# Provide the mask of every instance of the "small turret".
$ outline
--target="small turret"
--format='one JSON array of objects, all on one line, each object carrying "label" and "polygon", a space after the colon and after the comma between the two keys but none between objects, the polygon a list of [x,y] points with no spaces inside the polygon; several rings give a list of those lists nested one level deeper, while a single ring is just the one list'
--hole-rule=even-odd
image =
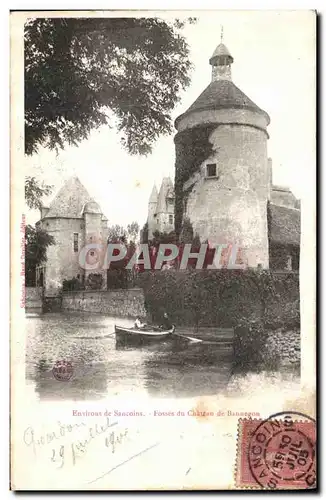
[{"label": "small turret", "polygon": [[221,32],[221,42],[216,48],[212,56],[209,60],[210,65],[212,66],[212,81],[223,80],[232,80],[231,73],[231,65],[234,60],[232,56],[227,48],[223,43],[223,26]]},{"label": "small turret", "polygon": [[147,219],[148,229],[148,236],[151,240],[154,231],[156,230],[156,220],[155,218],[157,210],[158,193],[155,183],[154,185],[149,199],[148,206],[148,215]]}]

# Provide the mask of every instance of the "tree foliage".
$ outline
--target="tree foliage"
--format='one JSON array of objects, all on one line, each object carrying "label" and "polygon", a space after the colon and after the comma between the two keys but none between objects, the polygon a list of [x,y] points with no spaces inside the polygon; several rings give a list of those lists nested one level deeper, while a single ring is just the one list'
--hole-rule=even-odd
[{"label": "tree foliage", "polygon": [[25,279],[27,285],[35,285],[35,279],[36,267],[42,263],[46,262],[47,258],[46,253],[48,247],[55,244],[55,241],[52,235],[50,235],[45,231],[39,228],[35,228],[31,225],[27,225],[25,231]]},{"label": "tree foliage", "polygon": [[35,153],[40,145],[55,149],[63,148],[65,143],[74,145],[87,138],[91,130],[105,124],[115,125],[120,133],[122,144],[130,154],[148,154],[158,136],[172,131],[171,112],[179,100],[180,91],[188,86],[191,66],[187,42],[181,32],[186,22],[195,22],[191,18],[184,22],[177,20],[170,22],[156,18],[34,18],[25,23],[25,151],[28,155]]},{"label": "tree foliage", "polygon": [[[47,248],[55,243],[53,236],[49,235],[46,231],[40,228],[27,225],[25,231],[25,280],[27,285],[31,286],[35,286],[36,267],[46,261],[46,254]],[[42,197],[50,194],[52,190],[52,186],[41,183],[33,177],[26,176],[25,181],[25,202],[30,209],[40,209],[42,206]]]},{"label": "tree foliage", "polygon": [[141,241],[139,241],[143,244],[147,244],[148,242],[148,237],[149,233],[148,228],[148,222],[146,222],[143,227],[141,231]]},{"label": "tree foliage", "polygon": [[134,242],[136,241],[139,235],[140,227],[138,223],[139,222],[133,221],[132,223],[127,225],[127,234],[130,240]]},{"label": "tree foliage", "polygon": [[108,243],[113,243],[120,242],[124,244],[135,243],[138,237],[139,233],[139,225],[137,221],[133,221],[125,227],[121,225],[117,224],[108,227]]},{"label": "tree foliage", "polygon": [[193,188],[194,182],[185,190],[183,185],[199,170],[200,166],[214,151],[213,146],[209,139],[212,132],[217,125],[211,124],[204,124],[179,132],[175,137],[176,156],[175,163],[175,230],[178,237],[180,237],[184,215],[186,211],[188,197]]},{"label": "tree foliage", "polygon": [[25,201],[27,205],[30,209],[40,209],[42,206],[42,197],[51,194],[53,186],[47,185],[38,181],[33,177],[27,176],[25,179]]},{"label": "tree foliage", "polygon": [[160,244],[175,244],[177,243],[177,239],[174,231],[172,231],[168,233],[164,232],[154,231],[152,240],[150,240],[150,245],[155,247],[159,247]]}]

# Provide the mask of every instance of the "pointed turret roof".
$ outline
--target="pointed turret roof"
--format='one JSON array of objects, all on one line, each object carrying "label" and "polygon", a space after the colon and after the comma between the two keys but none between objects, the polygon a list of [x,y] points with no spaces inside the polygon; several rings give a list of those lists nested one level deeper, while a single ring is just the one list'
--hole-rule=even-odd
[{"label": "pointed turret roof", "polygon": [[149,203],[157,203],[158,197],[158,192],[155,184],[154,183],[153,188],[149,199]]},{"label": "pointed turret roof", "polygon": [[159,192],[157,206],[157,213],[163,212],[167,212],[167,208],[166,201],[167,197],[171,197],[174,196],[174,188],[173,183],[170,177],[164,177],[162,181],[161,187]]},{"label": "pointed turret roof", "polygon": [[268,125],[270,121],[269,115],[265,111],[260,108],[239,89],[233,82],[231,76],[231,65],[234,60],[226,46],[221,42],[216,48],[212,56],[209,61],[212,67],[212,81],[199,96],[192,105],[188,108],[186,112],[178,117],[175,122],[176,129],[178,124],[182,118],[194,112],[210,110],[227,109],[243,109],[250,110],[265,116]]},{"label": "pointed turret roof", "polygon": [[89,202],[94,201],[80,181],[78,177],[72,177],[67,181],[59,191],[53,200],[45,217],[46,218],[54,218],[58,217],[67,218],[82,218],[85,205]]}]

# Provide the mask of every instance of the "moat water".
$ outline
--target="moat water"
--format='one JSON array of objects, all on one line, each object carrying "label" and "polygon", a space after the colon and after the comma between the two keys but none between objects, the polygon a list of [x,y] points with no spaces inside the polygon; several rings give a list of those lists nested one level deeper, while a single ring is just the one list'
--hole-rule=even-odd
[{"label": "moat water", "polygon": [[[129,394],[135,396],[146,394],[155,397],[188,397],[217,394],[225,389],[231,377],[233,357],[215,343],[192,342],[176,337],[148,346],[128,348],[119,348],[116,344],[114,332],[114,323],[130,327],[133,322],[127,319],[120,319],[89,313],[72,313],[26,314],[26,380],[34,391],[36,397],[41,400],[73,400],[77,401],[96,400],[121,394]],[[60,360],[70,361],[73,368],[73,373],[69,381],[60,381],[55,378],[52,367]]]}]

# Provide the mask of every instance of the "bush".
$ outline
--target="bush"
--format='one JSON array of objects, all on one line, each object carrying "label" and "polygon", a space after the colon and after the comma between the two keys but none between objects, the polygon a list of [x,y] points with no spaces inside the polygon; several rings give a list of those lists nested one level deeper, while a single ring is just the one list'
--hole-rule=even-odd
[{"label": "bush", "polygon": [[88,275],[86,283],[86,287],[93,290],[97,290],[102,288],[103,284],[103,278],[102,274],[100,274],[92,273]]},{"label": "bush", "polygon": [[62,287],[62,291],[73,291],[82,289],[82,286],[80,282],[77,278],[73,278],[69,280],[63,280]]},{"label": "bush", "polygon": [[162,311],[167,310],[174,324],[182,326],[195,326],[238,327],[242,321],[254,320],[262,323],[265,328],[271,328],[300,322],[299,299],[299,284],[297,275],[274,275],[272,271],[238,270],[225,269],[215,270],[201,270],[190,269],[182,271],[175,270],[157,271],[147,271],[139,274],[136,284],[143,288],[147,311],[154,320],[161,317]]},{"label": "bush", "polygon": [[107,273],[107,288],[110,289],[124,289],[128,288],[129,284],[129,276],[130,272],[126,269],[112,269],[110,268]]},{"label": "bush", "polygon": [[265,329],[262,321],[258,319],[242,319],[239,324],[235,329],[234,344],[235,366],[235,371],[245,371],[249,370],[254,371],[271,370],[276,369],[279,361],[279,359],[275,352],[270,352],[266,349],[266,345],[268,337],[268,331]]}]

